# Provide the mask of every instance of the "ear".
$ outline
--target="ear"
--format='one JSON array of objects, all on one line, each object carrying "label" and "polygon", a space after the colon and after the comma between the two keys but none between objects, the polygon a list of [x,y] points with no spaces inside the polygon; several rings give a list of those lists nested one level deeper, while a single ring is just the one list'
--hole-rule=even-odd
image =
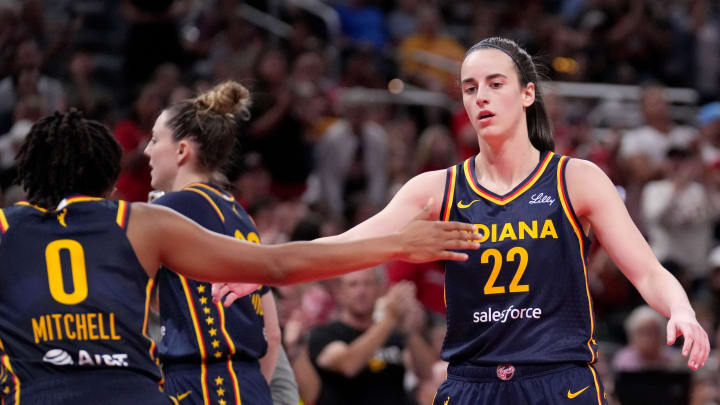
[{"label": "ear", "polygon": [[529,82],[522,91],[522,103],[524,108],[527,108],[533,104],[535,100],[535,85],[533,82]]},{"label": "ear", "polygon": [[178,166],[180,166],[185,163],[190,159],[192,152],[190,145],[187,141],[183,139],[177,142],[176,151],[176,162]]}]

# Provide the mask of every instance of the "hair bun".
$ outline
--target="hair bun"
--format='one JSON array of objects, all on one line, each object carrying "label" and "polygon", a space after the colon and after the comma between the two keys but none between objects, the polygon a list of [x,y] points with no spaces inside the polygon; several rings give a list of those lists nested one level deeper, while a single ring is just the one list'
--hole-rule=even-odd
[{"label": "hair bun", "polygon": [[246,87],[234,81],[227,81],[217,85],[210,90],[202,94],[194,100],[199,110],[211,111],[218,114],[231,114],[239,117],[244,120],[248,120],[250,116],[249,108],[251,104],[250,92]]}]

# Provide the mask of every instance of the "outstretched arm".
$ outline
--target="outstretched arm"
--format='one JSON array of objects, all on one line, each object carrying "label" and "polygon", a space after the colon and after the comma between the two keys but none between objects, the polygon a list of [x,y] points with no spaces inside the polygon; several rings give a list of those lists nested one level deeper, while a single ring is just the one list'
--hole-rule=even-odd
[{"label": "outstretched arm", "polygon": [[647,243],[631,219],[613,184],[600,168],[589,162],[573,158],[568,163],[566,178],[571,202],[579,218],[586,224],[591,225],[601,244],[612,259],[640,293],[647,303],[657,311],[669,318],[667,329],[667,344],[673,344],[678,336],[684,335],[683,356],[689,356],[688,365],[692,370],[703,366],[709,354],[709,340],[707,334],[698,323],[685,291],[676,279],[660,264]]},{"label": "outstretched arm", "polygon": [[[133,202],[128,227],[128,237],[141,263],[150,276],[154,276],[157,268],[164,264],[180,273],[196,280],[211,281],[227,280],[275,285],[301,282],[333,277],[355,270],[371,267],[393,260],[420,262],[440,260],[467,260],[467,254],[450,251],[479,248],[479,243],[469,241],[476,238],[472,225],[452,222],[429,221],[417,218],[400,231],[381,237],[362,239],[344,243],[328,243],[298,242],[268,246],[249,243],[208,231],[195,223],[168,208]],[[423,218],[429,214],[423,213]]]},{"label": "outstretched arm", "polygon": [[[446,170],[438,170],[419,174],[409,181],[401,188],[386,207],[377,214],[347,231],[338,235],[316,239],[312,243],[334,243],[354,241],[372,237],[386,236],[400,231],[417,216],[422,214],[429,219],[439,219],[446,179]],[[216,300],[224,299],[224,303],[227,307],[236,299],[246,294],[251,286],[227,282],[213,284],[213,295]]]}]

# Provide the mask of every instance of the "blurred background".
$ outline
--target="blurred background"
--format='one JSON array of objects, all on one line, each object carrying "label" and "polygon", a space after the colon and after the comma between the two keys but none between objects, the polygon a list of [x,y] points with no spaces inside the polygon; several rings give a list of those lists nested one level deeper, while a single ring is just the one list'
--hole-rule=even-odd
[{"label": "blurred background", "polygon": [[[640,297],[597,244],[593,245],[590,268],[601,357],[598,367],[612,403],[633,396],[633,387],[653,386],[694,405],[720,404],[720,329],[720,51],[720,0],[397,0],[393,1],[241,0],[0,0],[0,207],[24,199],[22,189],[15,185],[14,155],[35,119],[73,106],[108,125],[124,148],[123,171],[117,185],[117,198],[146,202],[150,190],[148,161],[142,154],[155,119],[163,108],[230,78],[250,88],[253,98],[252,119],[239,131],[236,158],[227,170],[238,198],[254,218],[264,244],[307,239],[338,233],[376,213],[408,179],[420,172],[445,168],[477,153],[477,139],[462,106],[458,80],[459,66],[467,47],[489,36],[505,36],[518,42],[544,66],[546,102],[555,132],[556,152],[590,160],[601,166],[617,186],[635,220],[663,264],[681,280],[714,347],[705,369],[689,374],[676,348],[664,346],[664,319],[644,306]],[[284,344],[293,361],[303,349],[308,331],[337,317],[339,280],[277,288]],[[403,280],[411,281],[422,316],[413,318],[438,357],[444,332],[443,264],[414,265],[394,263],[382,268],[382,291]],[[407,367],[403,387],[413,402],[427,404],[445,375],[440,361],[430,374],[416,375]]]}]

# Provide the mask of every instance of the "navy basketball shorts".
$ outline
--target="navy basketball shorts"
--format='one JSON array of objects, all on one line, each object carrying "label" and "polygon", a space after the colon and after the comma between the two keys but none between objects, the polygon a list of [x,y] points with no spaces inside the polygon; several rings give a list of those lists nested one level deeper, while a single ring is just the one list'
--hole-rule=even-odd
[{"label": "navy basketball shorts", "polygon": [[245,361],[235,359],[228,361],[208,363],[203,367],[198,364],[177,364],[164,367],[165,377],[164,389],[166,394],[170,395],[178,405],[203,405],[208,404],[231,405],[249,404],[254,405],[272,405],[270,390],[257,361]]},{"label": "navy basketball shorts", "polygon": [[50,377],[40,378],[24,384],[21,380],[19,394],[14,389],[3,398],[5,405],[39,405],[66,405],[89,404],[118,405],[136,405],[140,404],[157,405],[173,405],[171,399],[161,391],[158,382],[147,376],[126,370],[89,369],[81,371],[66,371]]},{"label": "navy basketball shorts", "polygon": [[549,365],[520,365],[514,366],[509,364],[485,367],[469,366],[449,366],[447,380],[441,385],[436,394],[433,405],[506,405],[510,404],[549,405],[565,404],[570,405],[607,405],[604,389],[593,366],[570,363]]}]

